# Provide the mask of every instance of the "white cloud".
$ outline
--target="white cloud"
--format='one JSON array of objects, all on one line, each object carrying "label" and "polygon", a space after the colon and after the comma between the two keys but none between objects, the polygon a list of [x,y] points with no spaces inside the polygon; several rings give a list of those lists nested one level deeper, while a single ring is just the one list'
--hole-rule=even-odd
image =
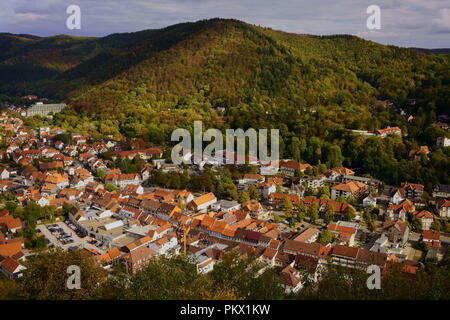
[{"label": "white cloud", "polygon": [[[313,0],[148,0],[38,0],[0,0],[0,31],[46,35],[66,33],[98,36],[118,32],[127,32],[153,28],[159,28],[177,23],[215,17],[234,18],[255,24],[297,33],[330,34],[342,33],[355,34],[389,44],[425,46],[429,47],[442,46],[450,47],[450,40],[445,33],[450,32],[450,0]],[[67,31],[65,22],[67,15],[65,9],[70,4],[79,4],[82,12],[82,30]],[[381,7],[381,29],[375,34],[366,29],[366,8],[374,3]]]},{"label": "white cloud", "polygon": [[444,8],[446,9],[441,9],[440,8],[438,17],[434,20],[434,30],[440,33],[450,33],[450,8]]}]

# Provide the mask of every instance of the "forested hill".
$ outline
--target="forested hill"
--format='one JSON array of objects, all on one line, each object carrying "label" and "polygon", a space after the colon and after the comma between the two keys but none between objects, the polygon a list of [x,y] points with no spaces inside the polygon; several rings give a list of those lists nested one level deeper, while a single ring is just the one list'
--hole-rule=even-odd
[{"label": "forested hill", "polygon": [[[42,38],[25,35],[0,34],[0,93],[12,96],[33,94],[68,102],[70,108],[54,116],[53,124],[68,130],[91,134],[95,137],[113,136],[119,139],[141,138],[145,143],[168,147],[172,131],[179,127],[192,127],[194,120],[201,119],[206,126],[244,128],[279,128],[281,133],[280,156],[324,167],[346,165],[393,184],[407,181],[426,184],[428,191],[434,183],[450,183],[448,171],[450,150],[436,147],[436,138],[449,133],[433,125],[441,114],[447,114],[450,109],[450,55],[425,54],[411,49],[383,45],[348,35],[320,36],[292,34],[247,24],[236,20],[212,19],[174,25],[163,29],[110,35],[102,38],[81,38],[65,36]],[[385,139],[353,135],[349,129],[374,131],[388,126],[399,126],[405,138],[391,137]],[[408,155],[411,150],[416,150],[422,145],[428,145],[432,152],[428,159],[411,161]],[[392,104],[380,103],[379,100],[391,100]]]},{"label": "forested hill", "polygon": [[162,29],[112,35],[102,38],[82,38],[67,36],[58,36],[42,38],[25,35],[0,34],[0,84],[3,91],[27,94],[32,89],[38,93],[61,99],[68,99],[78,108],[100,114],[140,107],[155,109],[185,104],[189,101],[200,105],[230,107],[245,103],[295,106],[299,108],[320,105],[368,104],[375,99],[389,99],[401,104],[412,98],[429,102],[434,99],[439,111],[448,109],[448,95],[449,55],[425,55],[413,50],[383,45],[346,35],[319,37],[315,36],[291,34],[258,27],[234,20],[214,19],[180,24]]}]

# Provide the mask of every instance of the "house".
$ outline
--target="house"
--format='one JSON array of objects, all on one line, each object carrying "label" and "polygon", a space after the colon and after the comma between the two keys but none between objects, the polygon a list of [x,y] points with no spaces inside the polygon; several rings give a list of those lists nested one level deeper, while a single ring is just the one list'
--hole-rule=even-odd
[{"label": "house", "polygon": [[0,179],[4,179],[5,180],[10,178],[10,172],[7,167],[4,167],[0,168]]},{"label": "house", "polygon": [[303,286],[303,284],[301,280],[301,276],[299,271],[294,268],[290,265],[288,265],[281,271],[280,276],[281,283],[287,294],[288,293],[295,293],[299,291]]},{"label": "house", "polygon": [[385,221],[384,226],[383,224],[382,230],[386,235],[391,242],[394,243],[400,243],[405,244],[408,240],[410,230],[407,224],[406,223],[399,220],[395,221]]},{"label": "house", "polygon": [[431,225],[434,220],[434,215],[430,212],[426,210],[421,210],[423,211],[415,212],[413,214],[413,219],[419,219],[421,222],[423,231],[424,230],[429,230]]},{"label": "house", "polygon": [[366,185],[366,186],[370,186],[376,188],[378,188],[380,184],[380,181],[376,179],[365,177],[353,175],[343,175],[341,178],[341,182],[347,182],[352,181],[362,183]]},{"label": "house", "polygon": [[144,188],[140,185],[128,185],[124,187],[124,191],[126,192],[133,193],[140,195],[142,195],[144,192]]},{"label": "house", "polygon": [[307,243],[294,240],[288,240],[290,239],[284,241],[282,248],[282,252],[290,254],[308,256],[317,259],[323,259],[329,256],[331,249],[330,247],[321,245],[321,244],[315,242],[313,243]]},{"label": "house", "polygon": [[293,267],[300,271],[302,278],[303,282],[316,283],[320,278],[324,269],[326,262],[324,259],[317,259],[307,256],[299,255],[295,257]]},{"label": "house", "polygon": [[405,200],[406,199],[400,189],[395,188],[391,186],[387,186],[383,194],[389,197],[389,202],[391,202],[393,204],[399,204]]},{"label": "house", "polygon": [[268,200],[269,204],[273,205],[277,207],[282,207],[284,202],[286,198],[290,200],[293,205],[297,205],[301,203],[301,197],[295,194],[274,193],[271,193]]},{"label": "house", "polygon": [[119,260],[122,256],[123,254],[119,249],[114,247],[115,248],[108,249],[105,253],[100,255],[96,257],[98,262],[108,264],[113,264]]},{"label": "house", "polygon": [[446,136],[442,136],[437,138],[436,144],[438,148],[446,147],[450,146],[450,138],[444,137]]},{"label": "house", "polygon": [[39,194],[34,196],[29,197],[29,200],[33,201],[40,205],[42,207],[48,206],[50,203],[49,199],[48,199],[44,196]]},{"label": "house", "polygon": [[244,176],[240,179],[239,180],[239,184],[242,185],[254,185],[265,181],[265,176],[257,174],[244,174]]},{"label": "house", "polygon": [[332,207],[335,214],[337,214],[342,215],[348,207],[349,208],[355,209],[353,206],[347,203],[344,203],[332,200],[324,199],[320,199],[313,196],[306,196],[301,200],[309,209],[313,203],[317,204],[320,212],[325,212],[328,205]]},{"label": "house", "polygon": [[24,243],[22,238],[14,238],[9,240],[5,240],[5,239],[0,237],[0,256],[8,257],[9,256],[14,256],[22,251],[22,250]]},{"label": "house", "polygon": [[13,280],[17,279],[21,277],[23,272],[26,268],[15,259],[11,257],[5,257],[2,259],[1,255],[0,257],[0,269],[3,274],[7,277]]},{"label": "house", "polygon": [[349,226],[341,225],[338,223],[330,223],[326,228],[334,234],[335,234],[336,239],[341,243],[339,244],[345,244],[349,246],[354,246],[355,244],[355,239],[357,231],[357,229]]},{"label": "house", "polygon": [[373,193],[369,193],[363,200],[362,202],[363,208],[374,207],[376,207],[377,203],[377,198],[375,194]]},{"label": "house", "polygon": [[406,182],[402,183],[401,182],[401,186],[400,191],[403,197],[408,199],[421,198],[423,194],[424,190],[424,186],[421,184],[414,184]]},{"label": "house", "polygon": [[69,185],[69,181],[68,177],[66,173],[62,174],[56,173],[50,173],[49,175],[48,173],[44,180],[45,183],[57,185],[55,186],[60,189],[67,187]]},{"label": "house", "polygon": [[178,245],[177,237],[176,236],[172,234],[172,235],[169,234],[162,237],[157,240],[150,243],[148,244],[149,248],[153,249],[157,254],[158,255],[168,255],[168,254],[171,250],[176,248]]},{"label": "house", "polygon": [[294,238],[293,239],[293,240],[306,243],[311,243],[316,242],[320,233],[320,232],[318,229],[314,228],[308,228],[299,235]]},{"label": "house", "polygon": [[280,167],[279,166],[281,173],[282,173],[289,176],[294,176],[296,171],[298,170],[302,172],[303,172],[308,168],[312,168],[312,166],[308,164],[302,164],[298,162],[290,160],[288,161],[281,161],[279,165]]},{"label": "house", "polygon": [[299,182],[300,184],[305,185],[309,188],[313,189],[317,189],[323,186],[327,179],[325,175],[321,174],[322,175],[314,176],[306,176],[300,179]]},{"label": "house", "polygon": [[450,218],[450,200],[442,199],[438,201],[437,200],[436,205],[437,211],[439,212],[439,216],[443,218]]},{"label": "house", "polygon": [[333,182],[338,180],[343,176],[350,176],[355,174],[355,172],[345,167],[338,167],[336,168],[330,169],[324,172],[323,174],[327,179],[328,181]]},{"label": "house", "polygon": [[383,138],[389,135],[393,134],[400,135],[400,137],[402,133],[400,128],[398,127],[386,127],[388,128],[378,130],[376,131],[376,135]]},{"label": "house", "polygon": [[366,187],[366,185],[360,182],[354,181],[348,181],[350,182],[343,183],[336,185],[331,188],[331,199],[335,201],[338,197],[342,196],[345,198],[349,198],[347,197],[352,196],[356,199],[358,198],[365,193]]},{"label": "house", "polygon": [[197,211],[202,211],[207,209],[208,207],[217,202],[217,198],[214,194],[210,192],[202,195],[193,199],[189,204],[189,206]]},{"label": "house", "polygon": [[141,214],[142,211],[138,209],[129,206],[125,206],[119,211],[119,215],[123,216],[128,218],[137,217]]},{"label": "house", "polygon": [[268,182],[263,182],[256,184],[257,189],[258,189],[260,194],[262,195],[264,199],[266,199],[268,198],[270,194],[275,193],[277,189],[277,184]]},{"label": "house", "polygon": [[141,174],[142,180],[143,181],[147,180],[150,176],[152,169],[147,166],[143,167],[140,173]]},{"label": "house", "polygon": [[390,204],[387,209],[386,214],[389,217],[394,220],[402,219],[405,220],[407,215],[407,213],[411,213],[415,211],[415,208],[413,204],[410,200],[406,199],[399,204]]},{"label": "house", "polygon": [[241,206],[237,201],[221,200],[218,201],[211,205],[211,207],[214,211],[218,211],[229,212],[235,210],[239,210]]},{"label": "house", "polygon": [[267,213],[264,209],[262,205],[256,200],[251,200],[243,204],[242,209],[243,211],[248,213],[252,219],[259,219],[261,220],[267,218]]},{"label": "house", "polygon": [[41,188],[41,194],[45,196],[48,196],[56,193],[58,189],[56,185],[51,183],[45,183]]},{"label": "house", "polygon": [[420,161],[424,156],[426,160],[427,158],[427,156],[430,152],[428,146],[419,146],[421,147],[417,150],[412,150],[408,153],[410,159],[416,161]]},{"label": "house", "polygon": [[424,232],[423,230],[421,237],[423,242],[427,244],[432,247],[439,248],[441,247],[440,236],[441,236],[440,232],[431,230],[425,230]]},{"label": "house", "polygon": [[435,198],[441,198],[450,199],[450,185],[438,184],[437,184],[433,186],[432,197]]},{"label": "house", "polygon": [[180,171],[180,166],[176,164],[170,163],[158,163],[157,168],[159,170],[165,173],[172,172],[176,172]]},{"label": "house", "polygon": [[341,245],[335,245],[331,253],[332,263],[346,267],[352,268],[356,268],[366,270],[369,265],[377,265],[382,269],[386,268],[388,260],[388,255],[384,253],[375,252],[365,249],[352,247]]},{"label": "house", "polygon": [[132,249],[129,253],[125,254],[123,258],[125,262],[125,267],[127,272],[134,274],[143,268],[147,263],[149,259],[156,255],[156,252],[152,249],[145,245],[141,245]]},{"label": "house", "polygon": [[[15,218],[5,209],[4,208],[0,214],[0,231],[4,232],[5,233],[15,233],[22,230],[22,222],[19,218]],[[4,214],[1,213],[3,212]]]},{"label": "house", "polygon": [[105,180],[106,183],[111,183],[119,187],[124,187],[128,185],[139,185],[140,183],[140,178],[138,174],[132,174],[110,174],[106,175]]},{"label": "house", "polygon": [[65,198],[66,198],[69,200],[76,200],[81,198],[84,193],[83,191],[69,188],[67,188],[60,190],[58,193],[58,197]]}]

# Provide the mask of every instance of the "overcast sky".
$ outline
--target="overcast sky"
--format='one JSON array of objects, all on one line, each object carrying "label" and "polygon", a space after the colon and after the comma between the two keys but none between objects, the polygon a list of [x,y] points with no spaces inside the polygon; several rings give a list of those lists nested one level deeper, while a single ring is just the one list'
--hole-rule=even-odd
[{"label": "overcast sky", "polygon": [[[59,34],[65,34],[91,36],[102,36],[117,32],[127,32],[164,27],[176,23],[217,17],[238,19],[250,23],[295,33],[320,34],[352,34],[381,43],[410,47],[441,48],[450,46],[450,0],[0,0],[0,32],[23,33],[45,36]],[[69,30],[66,26],[67,15],[66,10],[70,4],[80,5],[81,13],[81,30]],[[381,9],[381,29],[374,31],[367,30],[366,21],[369,16],[366,12],[368,5],[378,5]]]}]

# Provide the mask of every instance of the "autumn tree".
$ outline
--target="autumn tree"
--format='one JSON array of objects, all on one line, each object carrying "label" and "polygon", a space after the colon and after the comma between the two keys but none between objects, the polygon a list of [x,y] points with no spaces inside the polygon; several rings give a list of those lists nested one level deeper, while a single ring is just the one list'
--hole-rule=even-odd
[{"label": "autumn tree", "polygon": [[[89,299],[96,299],[101,298],[102,285],[106,282],[106,272],[92,259],[88,258],[87,254],[81,251],[63,251],[57,248],[56,250],[41,253],[27,263],[27,269],[23,272],[23,276],[21,282],[23,286],[23,294],[26,299],[64,300]],[[70,275],[67,271],[69,266],[75,266],[80,268],[80,289],[69,289],[67,285]]]}]

